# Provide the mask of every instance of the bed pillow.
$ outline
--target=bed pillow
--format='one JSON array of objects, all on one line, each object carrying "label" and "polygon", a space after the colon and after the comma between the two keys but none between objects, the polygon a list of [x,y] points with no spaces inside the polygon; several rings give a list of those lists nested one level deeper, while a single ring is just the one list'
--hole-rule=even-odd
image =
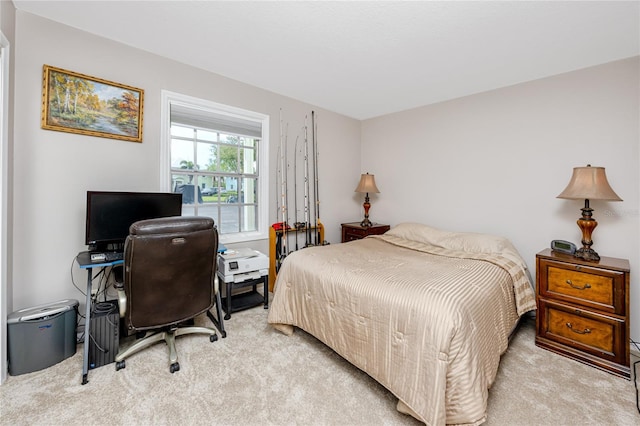
[{"label": "bed pillow", "polygon": [[431,245],[438,245],[438,242],[447,238],[450,232],[437,229],[423,224],[406,222],[408,223],[401,223],[391,228],[386,234],[409,240]]},{"label": "bed pillow", "polygon": [[417,223],[402,223],[387,231],[387,234],[396,236],[401,238],[455,251],[462,251],[468,253],[477,253],[496,254],[501,255],[519,264],[526,270],[526,264],[510,241],[503,237],[487,234],[464,232],[453,232],[445,231],[430,227],[426,225]]}]

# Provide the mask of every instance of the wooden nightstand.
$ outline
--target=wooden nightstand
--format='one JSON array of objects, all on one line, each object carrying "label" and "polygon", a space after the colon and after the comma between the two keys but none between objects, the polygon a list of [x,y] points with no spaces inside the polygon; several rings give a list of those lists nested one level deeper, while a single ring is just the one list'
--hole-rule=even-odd
[{"label": "wooden nightstand", "polygon": [[378,224],[374,223],[371,227],[364,227],[360,225],[360,222],[355,222],[353,223],[345,223],[341,224],[342,228],[342,243],[354,240],[358,240],[370,235],[379,235],[384,233],[390,229],[390,225]]},{"label": "wooden nightstand", "polygon": [[571,255],[553,252],[550,248],[536,254],[536,294],[537,304],[535,345],[547,349],[625,378],[630,379],[629,324],[629,260],[603,257],[597,262],[584,261]]}]

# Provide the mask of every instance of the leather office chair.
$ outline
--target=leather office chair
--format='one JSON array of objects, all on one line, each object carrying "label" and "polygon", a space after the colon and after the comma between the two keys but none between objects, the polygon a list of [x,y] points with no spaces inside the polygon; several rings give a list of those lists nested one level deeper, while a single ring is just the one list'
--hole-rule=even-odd
[{"label": "leather office chair", "polygon": [[146,331],[145,336],[115,356],[116,370],[125,369],[125,359],[145,348],[164,340],[169,347],[170,373],[180,370],[175,344],[175,337],[186,334],[201,333],[209,335],[210,342],[216,341],[218,337],[214,328],[185,325],[204,312],[210,314],[209,310],[216,304],[218,321],[222,324],[220,296],[218,291],[216,274],[218,235],[212,219],[203,217],[171,217],[139,221],[131,225],[124,249],[124,282],[119,294],[120,314],[129,333]]}]

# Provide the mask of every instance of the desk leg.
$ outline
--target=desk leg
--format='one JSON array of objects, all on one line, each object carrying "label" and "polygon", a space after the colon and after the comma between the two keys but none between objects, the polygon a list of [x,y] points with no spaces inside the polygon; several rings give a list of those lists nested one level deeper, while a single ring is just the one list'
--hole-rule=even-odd
[{"label": "desk leg", "polygon": [[88,276],[87,279],[86,300],[85,323],[84,337],[83,348],[83,362],[82,381],[82,385],[88,383],[88,369],[89,355],[90,333],[90,321],[91,303],[92,281],[92,268],[88,268],[87,271]]},{"label": "desk leg", "polygon": [[268,275],[265,275],[264,280],[264,309],[268,309],[269,298],[268,287],[268,282],[269,280]]}]

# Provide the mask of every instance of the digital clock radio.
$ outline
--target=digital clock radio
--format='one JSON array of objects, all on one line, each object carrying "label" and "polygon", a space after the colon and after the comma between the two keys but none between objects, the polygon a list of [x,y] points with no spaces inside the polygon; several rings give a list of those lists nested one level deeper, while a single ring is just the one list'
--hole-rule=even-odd
[{"label": "digital clock radio", "polygon": [[576,251],[576,245],[570,242],[562,240],[551,240],[551,249],[554,251],[574,255]]}]

